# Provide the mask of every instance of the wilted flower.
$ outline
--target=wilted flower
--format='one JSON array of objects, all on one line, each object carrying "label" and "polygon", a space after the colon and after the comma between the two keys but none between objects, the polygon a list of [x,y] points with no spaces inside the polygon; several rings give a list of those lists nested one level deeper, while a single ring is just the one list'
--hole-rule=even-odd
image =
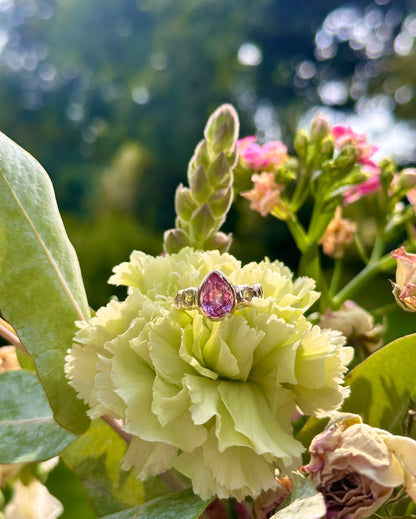
[{"label": "wilted flower", "polygon": [[386,431],[374,428],[362,423],[360,416],[340,413],[331,421],[325,431],[315,437],[310,446],[311,462],[302,469],[308,473],[319,491],[323,494],[326,502],[328,519],[358,519],[368,517],[380,507],[389,497],[395,487],[402,485],[414,501],[416,497],[416,442],[410,438],[392,435]]},{"label": "wilted flower", "polygon": [[269,141],[262,146],[257,143],[255,136],[248,136],[237,141],[238,151],[241,158],[249,167],[257,171],[272,171],[283,163],[288,159],[287,148],[281,141]]},{"label": "wilted flower", "polygon": [[[135,467],[140,478],[145,479],[173,467],[191,479],[194,491],[204,498],[215,495],[223,499],[232,496],[241,501],[246,495],[257,496],[263,490],[276,487],[275,465],[284,470],[296,463],[303,447],[292,435],[291,420],[297,404],[305,414],[324,416],[339,406],[348,390],[340,386],[346,365],[352,358],[351,348],[343,347],[344,339],[339,332],[312,326],[303,314],[317,298],[313,280],[304,277],[293,281],[291,272],[279,262],[253,262],[243,267],[233,256],[216,251],[198,252],[186,247],[178,253],[155,258],[140,252],[133,252],[130,262],[117,266],[110,282],[128,286],[128,297],[124,302],[112,301],[88,322],[81,322],[67,361],[66,370],[71,383],[90,408],[89,414],[93,419],[105,414],[124,421],[124,430],[133,436],[122,465],[126,468]],[[262,283],[264,298],[255,298],[250,306],[237,309],[220,321],[211,321],[196,310],[178,310],[173,302],[179,290],[199,286],[206,275],[214,269],[220,270],[235,284]]]},{"label": "wilted flower", "polygon": [[335,143],[338,148],[342,148],[348,144],[354,144],[358,154],[357,159],[358,163],[369,166],[375,169],[379,170],[378,166],[370,159],[378,149],[377,147],[368,143],[365,134],[355,133],[350,127],[342,126],[334,126],[332,129],[332,133],[335,139]]},{"label": "wilted flower", "polygon": [[4,515],[4,519],[56,519],[63,513],[63,507],[60,501],[50,494],[47,488],[36,479],[32,479],[28,485],[24,485],[19,479],[14,484],[14,491],[12,499],[5,508]]},{"label": "wilted flower", "polygon": [[287,476],[283,478],[277,478],[278,485],[276,489],[271,489],[261,493],[259,497],[255,500],[253,504],[252,519],[266,519],[272,516],[277,509],[284,500],[293,490],[293,481]]},{"label": "wilted flower", "polygon": [[274,208],[281,203],[281,193],[284,186],[275,183],[274,177],[273,173],[262,172],[260,175],[255,174],[251,177],[254,183],[254,187],[251,191],[243,192],[240,194],[250,201],[250,208],[259,212],[262,216],[266,216],[271,213]]},{"label": "wilted flower", "polygon": [[391,252],[392,257],[397,260],[396,283],[393,283],[393,293],[397,302],[404,310],[413,312],[416,311],[416,254],[407,253],[403,246]]},{"label": "wilted flower", "polygon": [[356,223],[348,219],[342,218],[342,209],[340,205],[336,209],[334,217],[330,222],[324,234],[319,242],[322,246],[323,252],[327,255],[335,258],[339,258],[343,257],[346,245],[352,242],[354,238],[354,234],[356,227]]},{"label": "wilted flower", "polygon": [[331,328],[341,331],[347,339],[348,343],[354,346],[358,344],[363,345],[370,353],[381,347],[384,328],[381,324],[375,325],[373,316],[363,308],[352,301],[348,300],[336,311],[328,309],[320,318],[319,325],[322,328]]}]

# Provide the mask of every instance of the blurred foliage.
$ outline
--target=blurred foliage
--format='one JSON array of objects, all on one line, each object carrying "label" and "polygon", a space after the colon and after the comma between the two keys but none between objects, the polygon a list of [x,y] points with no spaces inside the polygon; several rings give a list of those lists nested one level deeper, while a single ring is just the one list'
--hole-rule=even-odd
[{"label": "blurred foliage", "polygon": [[[358,0],[346,3],[342,0],[322,0],[319,4],[305,0],[258,0],[255,5],[247,0],[174,0],[72,0],[0,0],[0,129],[37,157],[51,176],[70,236],[78,251],[92,307],[105,303],[114,291],[104,283],[114,264],[126,259],[133,248],[156,254],[162,250],[161,233],[174,222],[174,190],[186,178],[186,166],[199,139],[207,116],[222,102],[234,103],[241,119],[241,135],[255,133],[262,139],[282,139],[289,144],[301,116],[310,108],[325,105],[337,109],[356,109],[361,98],[382,93],[391,99],[397,116],[412,120],[415,114],[413,37],[416,33],[413,19],[416,8],[415,0]],[[245,201],[238,201],[223,229],[235,235],[232,252],[246,261],[267,255],[281,259],[295,269],[296,250],[284,227],[253,214]],[[408,85],[401,98],[396,92],[404,85]]]}]

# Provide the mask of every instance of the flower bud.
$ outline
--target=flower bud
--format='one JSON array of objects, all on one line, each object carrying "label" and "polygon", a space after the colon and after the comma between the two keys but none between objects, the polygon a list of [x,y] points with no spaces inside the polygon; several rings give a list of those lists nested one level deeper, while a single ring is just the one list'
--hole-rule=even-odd
[{"label": "flower bud", "polygon": [[329,123],[326,117],[322,114],[318,114],[313,120],[311,124],[310,133],[310,139],[312,143],[318,143],[322,141],[325,137],[331,133],[331,128]]},{"label": "flower bud", "polygon": [[357,151],[354,145],[348,143],[340,152],[338,156],[334,159],[333,164],[334,167],[345,172],[347,172],[352,169],[352,168],[356,162],[357,158]]},{"label": "flower bud", "polygon": [[408,190],[416,187],[416,168],[404,168],[399,174],[395,183],[395,187],[399,190],[403,189]]},{"label": "flower bud", "polygon": [[181,229],[170,229],[164,233],[164,251],[170,254],[178,252],[184,247],[186,247],[189,243],[189,239],[186,233]]},{"label": "flower bud", "polygon": [[205,203],[209,197],[211,193],[212,189],[206,172],[204,166],[199,165],[195,170],[192,175],[190,181],[190,186],[192,194],[196,201],[200,204]]},{"label": "flower bud", "polygon": [[320,153],[323,159],[329,159],[333,157],[334,151],[334,138],[330,135],[326,135],[328,136],[325,136],[321,143],[320,148]]},{"label": "flower bud", "polygon": [[233,196],[233,189],[231,185],[227,187],[216,191],[209,201],[209,205],[216,219],[217,218],[224,218],[231,205]]},{"label": "flower bud", "polygon": [[204,250],[217,250],[221,253],[227,252],[230,247],[232,239],[232,233],[226,234],[221,232],[217,232],[210,236],[204,243]]},{"label": "flower bud", "polygon": [[306,158],[309,141],[307,134],[305,130],[301,129],[296,132],[294,139],[294,148],[298,156],[302,159]]},{"label": "flower bud", "polygon": [[187,188],[180,184],[177,189],[175,195],[175,207],[176,213],[181,220],[185,221],[189,221],[193,213],[198,206],[195,201],[189,188]]},{"label": "flower bud", "polygon": [[191,229],[191,235],[196,242],[198,243],[202,241],[209,236],[216,227],[216,223],[215,218],[211,209],[208,204],[204,204],[196,210],[190,223]]},{"label": "flower bud", "polygon": [[392,283],[393,287],[393,294],[400,307],[405,310],[411,312],[416,312],[416,254],[407,253],[403,246],[391,252],[392,257],[397,260],[396,283]]},{"label": "flower bud", "polygon": [[223,104],[210,116],[206,125],[204,132],[204,134],[209,145],[216,153],[224,150],[230,150],[233,146],[238,136],[239,128],[239,123],[238,116],[233,106],[229,104]]}]

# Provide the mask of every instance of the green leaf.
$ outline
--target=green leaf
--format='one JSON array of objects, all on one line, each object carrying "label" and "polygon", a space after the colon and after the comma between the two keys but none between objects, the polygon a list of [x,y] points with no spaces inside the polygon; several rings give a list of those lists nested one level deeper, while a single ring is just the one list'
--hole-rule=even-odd
[{"label": "green leaf", "polygon": [[302,516],[302,519],[320,519],[324,517],[326,513],[326,507],[324,499],[321,493],[317,492],[315,486],[306,478],[298,474],[293,474],[293,480],[294,486],[293,491],[290,495],[290,504],[281,509],[269,519],[298,519]]},{"label": "green leaf", "polygon": [[64,512],[59,517],[59,519],[72,519],[76,518],[87,519],[95,519],[97,516],[92,507],[85,489],[80,481],[77,477],[66,465],[61,459],[58,464],[49,475],[45,484],[51,494],[55,496],[62,504],[64,508]]},{"label": "green leaf", "polygon": [[141,504],[144,500],[144,490],[143,483],[137,479],[133,471],[125,471],[121,469],[120,460],[126,451],[126,444],[115,431],[102,420],[97,420],[92,422],[88,431],[81,436],[62,452],[62,458],[78,477],[82,480],[91,501],[99,516],[115,512]]},{"label": "green leaf", "polygon": [[38,374],[54,413],[56,421],[73,432],[80,433],[86,429],[89,422],[84,412],[85,406],[76,396],[74,389],[67,384],[64,372],[64,358],[75,331],[75,321],[90,315],[76,254],[66,234],[57,206],[51,181],[42,167],[35,159],[6,136],[0,133],[0,307],[5,318],[12,324],[20,339],[34,360]]},{"label": "green leaf", "polygon": [[403,428],[408,410],[416,397],[415,375],[416,371],[416,333],[398,339],[373,354],[351,371],[346,378],[346,382],[351,388],[351,394],[342,406],[342,411],[360,414],[364,422],[370,425],[388,430],[394,434],[403,434]]},{"label": "green leaf", "polygon": [[190,488],[185,490],[154,499],[145,503],[139,507],[114,514],[106,516],[102,519],[133,519],[137,518],[144,519],[198,519],[201,514],[213,499],[207,500],[203,500],[193,493]]},{"label": "green leaf", "polygon": [[52,413],[42,387],[35,373],[23,370],[5,372],[0,375],[0,464],[40,461],[46,460],[55,456],[71,442],[76,438],[73,434],[62,428],[54,421]]}]

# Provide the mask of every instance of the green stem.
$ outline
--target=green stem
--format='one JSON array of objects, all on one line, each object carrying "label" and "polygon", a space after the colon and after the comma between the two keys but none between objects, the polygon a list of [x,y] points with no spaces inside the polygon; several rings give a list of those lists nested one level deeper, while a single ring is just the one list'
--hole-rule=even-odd
[{"label": "green stem", "polygon": [[346,300],[350,298],[378,274],[383,271],[390,270],[395,265],[395,260],[389,254],[376,261],[370,261],[368,265],[353,278],[333,299],[333,308],[338,309]]},{"label": "green stem", "polygon": [[384,305],[375,309],[371,311],[371,314],[375,317],[384,316],[389,313],[398,309],[399,308],[397,303],[396,302],[392,302]]},{"label": "green stem", "polygon": [[341,276],[343,263],[342,258],[335,258],[334,261],[334,267],[330,284],[329,291],[329,295],[332,296],[336,293],[339,283]]},{"label": "green stem", "polygon": [[307,188],[307,184],[312,173],[307,169],[303,170],[299,180],[296,184],[295,190],[290,203],[290,208],[295,214],[303,204],[309,192]]},{"label": "green stem", "polygon": [[290,219],[286,221],[287,225],[292,236],[295,242],[297,247],[301,253],[306,249],[307,245],[307,238],[306,233],[303,227],[298,220],[295,214],[292,213]]}]

